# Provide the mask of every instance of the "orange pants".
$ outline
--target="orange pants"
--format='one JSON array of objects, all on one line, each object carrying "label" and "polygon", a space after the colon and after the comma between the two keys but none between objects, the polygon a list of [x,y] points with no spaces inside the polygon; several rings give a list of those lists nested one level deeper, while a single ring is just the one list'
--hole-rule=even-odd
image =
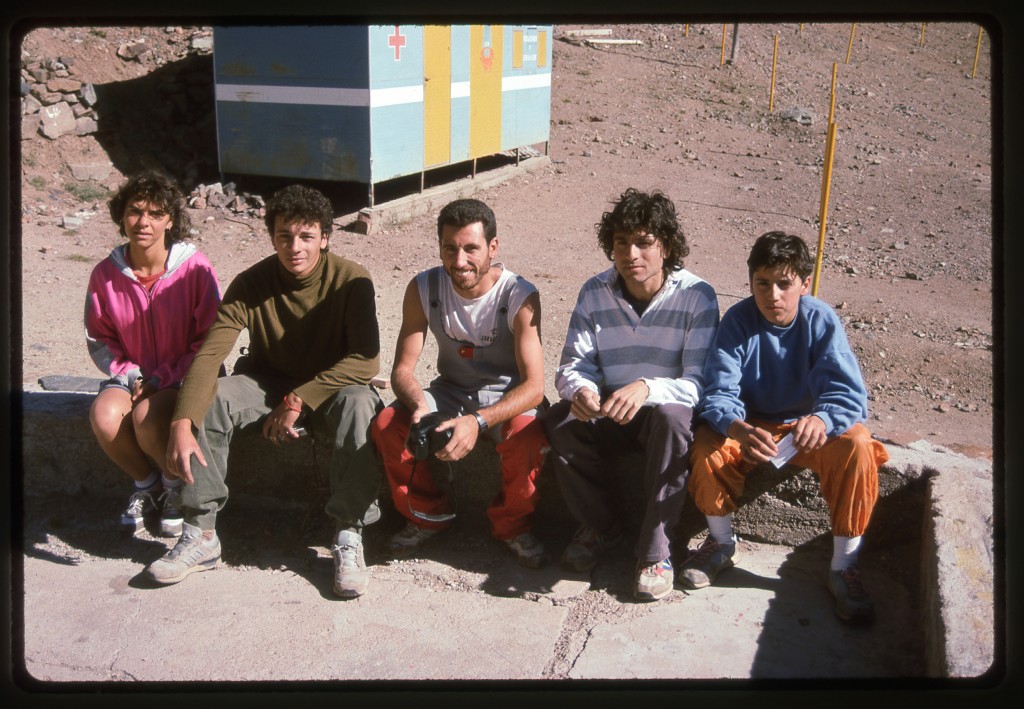
[{"label": "orange pants", "polygon": [[[823,447],[808,453],[798,453],[788,463],[813,471],[818,476],[823,497],[829,507],[832,533],[837,536],[860,536],[865,532],[878,496],[878,467],[890,458],[883,445],[872,438],[868,429],[861,424],[855,424],[845,433],[828,441]],[[706,425],[699,425],[696,431],[691,456],[691,472],[688,487],[698,509],[707,516],[725,516],[736,509],[738,500],[742,494],[746,475],[756,466],[743,459],[739,443],[718,433]],[[750,421],[754,425],[769,431],[777,442],[795,425]]]},{"label": "orange pants", "polygon": [[[487,509],[494,537],[500,540],[510,539],[531,530],[538,499],[535,481],[543,463],[548,441],[539,417],[519,415],[501,425],[500,440],[495,447],[500,459],[502,487]],[[410,505],[419,512],[435,515],[450,511],[449,499],[435,486],[426,461],[419,463],[413,476],[414,458],[404,446],[412,422],[409,410],[396,402],[379,413],[371,424],[371,434],[381,458],[397,511],[418,526],[430,529],[444,529],[451,523],[426,521],[415,517],[410,510]]]}]

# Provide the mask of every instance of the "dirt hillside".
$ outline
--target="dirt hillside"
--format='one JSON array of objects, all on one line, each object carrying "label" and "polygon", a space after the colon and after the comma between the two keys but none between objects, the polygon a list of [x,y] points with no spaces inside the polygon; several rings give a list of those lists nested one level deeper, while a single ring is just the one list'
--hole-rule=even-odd
[{"label": "dirt hillside", "polygon": [[[747,294],[745,259],[752,240],[769,229],[791,230],[816,245],[833,66],[837,74],[834,111],[837,131],[819,296],[839,310],[871,391],[869,427],[880,436],[903,442],[924,438],[974,456],[991,458],[993,414],[992,167],[992,88],[987,36],[975,70],[976,24],[930,23],[924,36],[916,23],[858,23],[851,46],[851,24],[742,24],[737,61],[722,63],[722,25],[610,24],[612,38],[637,42],[596,46],[566,40],[567,25],[554,27],[549,167],[479,193],[498,215],[501,261],[540,287],[550,399],[554,399],[553,375],[571,309],[584,278],[608,266],[596,245],[593,224],[626,187],[664,190],[676,203],[692,249],[686,266],[715,286],[723,311]],[[271,251],[257,208],[267,183],[217,175],[210,29],[201,27],[63,27],[35,29],[21,43],[23,94],[20,271],[23,388],[33,389],[44,374],[99,376],[85,349],[81,316],[85,285],[92,268],[120,240],[104,206],[109,191],[140,166],[162,166],[200,199],[192,213],[196,245],[211,258],[224,287],[236,273]],[[410,277],[437,261],[431,214],[371,236],[338,229],[330,248],[366,265],[377,283],[385,377],[390,370],[403,290]],[[72,118],[65,132],[50,138],[41,130],[40,107],[64,102]],[[208,187],[223,180],[236,182],[238,200],[219,199]],[[769,111],[774,37],[779,44],[773,105]],[[338,191],[339,216],[362,207]]]}]

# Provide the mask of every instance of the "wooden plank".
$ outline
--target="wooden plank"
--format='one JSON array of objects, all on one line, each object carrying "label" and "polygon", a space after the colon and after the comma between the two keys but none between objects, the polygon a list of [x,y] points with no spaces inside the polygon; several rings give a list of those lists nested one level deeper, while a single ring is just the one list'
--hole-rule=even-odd
[{"label": "wooden plank", "polygon": [[590,45],[643,45],[643,41],[639,40],[615,39],[585,39],[584,42]]},{"label": "wooden plank", "polygon": [[565,35],[573,37],[596,36],[609,36],[613,33],[611,29],[577,29],[573,30],[564,30]]}]

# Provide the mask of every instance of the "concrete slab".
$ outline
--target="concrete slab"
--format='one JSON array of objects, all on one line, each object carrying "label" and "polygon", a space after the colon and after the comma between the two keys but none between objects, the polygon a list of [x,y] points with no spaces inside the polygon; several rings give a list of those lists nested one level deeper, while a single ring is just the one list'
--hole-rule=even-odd
[{"label": "concrete slab", "polygon": [[39,681],[163,681],[397,679],[516,679],[540,677],[567,610],[546,602],[533,602],[465,590],[460,586],[433,588],[422,586],[416,578],[425,571],[420,564],[375,569],[374,593],[350,602],[329,598],[329,558],[313,584],[293,571],[249,569],[228,566],[193,576],[178,585],[154,589],[139,578],[140,567],[128,559],[82,559],[72,566],[31,558],[26,562],[24,623],[25,669]]},{"label": "concrete slab", "polygon": [[670,597],[608,622],[595,625],[569,676],[580,679],[628,678],[633,679],[803,679],[849,677],[920,677],[921,663],[913,659],[920,649],[913,639],[918,630],[913,602],[906,589],[880,573],[865,574],[866,584],[877,601],[878,622],[869,627],[845,626],[834,614],[831,597],[822,583],[829,559],[813,549],[792,550],[785,547],[741,542],[736,568],[723,572],[713,587],[691,591],[675,590]]},{"label": "concrete slab", "polygon": [[141,535],[133,540],[116,539],[105,525],[68,525],[61,512],[34,504],[24,557],[23,664],[29,676],[46,683],[113,681],[241,681],[788,678],[920,677],[925,673],[920,629],[910,590],[869,564],[863,572],[877,600],[879,621],[869,628],[847,627],[836,619],[821,579],[830,554],[827,540],[797,549],[742,542],[740,566],[724,573],[716,587],[693,592],[676,591],[659,603],[639,604],[630,600],[635,562],[623,544],[588,574],[569,574],[554,564],[539,570],[523,569],[473,519],[433,541],[420,558],[385,562],[381,548],[394,523],[366,536],[373,578],[368,595],[351,601],[336,600],[330,591],[332,564],[326,548],[302,544],[278,525],[276,538],[247,522],[248,541],[236,535],[241,526],[226,525],[224,561],[218,569],[193,575],[177,586],[154,587],[141,574],[143,567],[173,542]]}]

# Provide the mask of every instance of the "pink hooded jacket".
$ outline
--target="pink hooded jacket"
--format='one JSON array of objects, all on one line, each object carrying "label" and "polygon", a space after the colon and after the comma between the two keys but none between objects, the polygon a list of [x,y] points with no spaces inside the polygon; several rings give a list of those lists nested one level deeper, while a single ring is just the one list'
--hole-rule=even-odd
[{"label": "pink hooded jacket", "polygon": [[95,267],[90,277],[85,306],[86,338],[90,355],[100,370],[112,378],[110,383],[125,387],[130,391],[136,378],[140,376],[160,389],[180,384],[215,317],[221,298],[221,294],[215,271],[205,256],[192,245],[178,242],[171,245],[166,270],[148,291],[135,277],[125,255],[126,244],[116,247],[109,256]]}]

